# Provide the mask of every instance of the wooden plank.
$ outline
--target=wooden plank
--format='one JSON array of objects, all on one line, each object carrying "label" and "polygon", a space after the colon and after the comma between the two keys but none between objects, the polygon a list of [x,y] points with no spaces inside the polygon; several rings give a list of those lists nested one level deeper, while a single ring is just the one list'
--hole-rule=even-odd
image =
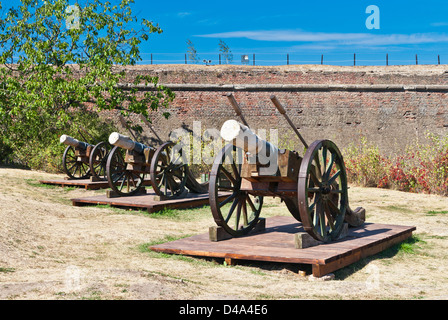
[{"label": "wooden plank", "polygon": [[385,231],[382,238],[379,234],[366,235],[361,238],[348,238],[348,239],[325,245],[325,250],[328,252],[334,252],[334,255],[325,260],[323,264],[328,264],[334,261],[342,259],[352,255],[357,255],[359,250],[363,252],[372,252],[364,256],[378,253],[396,243],[395,240],[398,239],[402,241],[409,237],[415,229],[415,227],[408,227],[404,229],[400,226],[391,226],[393,231]]},{"label": "wooden plank", "polygon": [[[69,180],[60,179],[50,180],[39,180],[39,183],[44,184],[64,186],[70,186],[83,187],[88,190],[94,190],[110,188],[107,180],[95,181],[91,181],[89,177],[89,179]],[[146,179],[142,182],[144,186],[149,186],[152,184],[151,183],[150,179]]]},{"label": "wooden plank", "polygon": [[266,219],[266,231],[247,235],[243,237],[214,242],[210,241],[208,233],[198,235],[149,247],[153,251],[185,255],[222,258],[289,263],[308,264],[312,265],[313,275],[319,277],[355,262],[366,257],[382,251],[410,237],[416,228],[411,226],[403,226],[367,223],[363,226],[358,228],[349,228],[347,237],[335,242],[297,250],[294,245],[294,234],[303,230],[301,224],[292,217],[280,216]]},{"label": "wooden plank", "polygon": [[[96,205],[108,205],[127,208],[139,208],[144,209],[151,213],[163,210],[164,208],[175,209],[181,209],[198,207],[209,204],[209,198],[208,194],[196,194],[190,193],[184,198],[159,201],[153,200],[156,195],[152,190],[147,190],[146,194],[137,195],[125,197],[109,198],[105,195],[99,195],[95,196],[71,199],[73,206]],[[229,195],[224,193],[218,197],[222,200]]]},{"label": "wooden plank", "polygon": [[223,241],[211,243],[206,236],[195,236],[190,238],[186,238],[151,247],[154,251],[164,251],[168,250],[172,253],[194,255],[201,255],[214,257],[218,256],[223,257],[231,254],[234,258],[238,258],[248,260],[274,261],[281,262],[295,262],[300,263],[303,261],[310,263],[323,263],[331,254],[315,247],[308,248],[299,250],[294,247],[294,238],[292,234],[287,245],[279,245],[279,242],[274,238],[270,241],[265,241],[261,243],[257,241],[257,237],[261,237],[267,233],[260,233],[249,237],[235,238]]},{"label": "wooden plank", "polygon": [[386,242],[382,241],[375,244],[367,248],[360,248],[349,255],[335,259],[330,262],[323,264],[314,264],[312,267],[312,272],[314,277],[320,277],[334,271],[347,266],[353,263],[358,261],[363,258],[376,254],[394,245],[403,241],[412,236],[412,231],[410,230],[396,237],[391,238]]},{"label": "wooden plank", "polygon": [[197,243],[195,244],[189,242],[189,246],[173,246],[161,246],[161,245],[150,247],[150,249],[154,251],[175,254],[194,256],[221,258],[230,257],[234,259],[260,261],[274,262],[291,263],[295,263],[316,264],[320,262],[313,253],[304,253],[299,257],[295,256],[296,251],[298,249],[293,249],[295,252],[287,252],[284,250],[280,251],[279,249],[256,246],[242,246],[223,245],[216,247],[211,252],[210,248]]}]

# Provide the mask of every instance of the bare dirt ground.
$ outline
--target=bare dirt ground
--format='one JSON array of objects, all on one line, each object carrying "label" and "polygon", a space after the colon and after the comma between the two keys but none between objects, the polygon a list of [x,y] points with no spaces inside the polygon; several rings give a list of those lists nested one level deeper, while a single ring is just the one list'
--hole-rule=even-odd
[{"label": "bare dirt ground", "polygon": [[[39,179],[47,179],[61,176],[26,170],[0,168],[0,299],[126,299],[198,299],[202,300],[215,299],[448,299],[448,198],[436,196],[406,193],[382,189],[351,187],[349,196],[352,207],[363,206],[367,212],[367,221],[372,222],[417,226],[412,243],[408,243],[407,250],[390,250],[365,259],[335,272],[333,280],[323,281],[297,275],[298,266],[284,264],[247,262],[234,266],[225,266],[222,261],[169,255],[152,252],[146,249],[149,244],[206,232],[214,224],[209,207],[180,211],[168,211],[161,214],[150,214],[107,207],[73,207],[70,198],[99,194],[106,191],[90,191],[74,188],[46,187],[38,183]],[[285,206],[276,199],[266,200],[261,216],[290,215]]]}]

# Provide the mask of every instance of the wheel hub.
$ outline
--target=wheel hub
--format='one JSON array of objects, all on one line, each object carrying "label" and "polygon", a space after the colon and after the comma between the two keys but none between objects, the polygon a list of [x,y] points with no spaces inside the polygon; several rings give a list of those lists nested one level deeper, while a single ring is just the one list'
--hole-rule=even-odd
[{"label": "wheel hub", "polygon": [[331,192],[331,188],[329,184],[327,183],[329,182],[322,182],[320,185],[320,190],[323,195],[327,195]]}]

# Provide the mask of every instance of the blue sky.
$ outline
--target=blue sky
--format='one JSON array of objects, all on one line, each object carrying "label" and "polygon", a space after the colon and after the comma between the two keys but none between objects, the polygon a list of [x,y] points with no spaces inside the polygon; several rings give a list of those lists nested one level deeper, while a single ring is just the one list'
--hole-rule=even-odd
[{"label": "blue sky", "polygon": [[[146,53],[153,53],[154,61],[159,57],[172,57],[161,53],[176,53],[181,61],[187,49],[186,40],[190,39],[194,44],[200,58],[210,59],[216,64],[219,38],[226,42],[234,54],[234,63],[240,63],[240,54],[248,54],[251,59],[255,52],[257,64],[286,64],[286,54],[290,54],[290,63],[320,63],[321,54],[324,54],[324,62],[335,64],[353,64],[353,53],[356,53],[357,64],[385,64],[385,54],[389,54],[389,64],[402,64],[415,63],[415,54],[418,54],[419,64],[437,64],[437,54],[440,54],[442,63],[448,63],[448,0],[393,1],[365,0],[347,1],[222,1],[170,1],[168,6],[165,2],[149,2],[142,0],[136,0],[134,5],[139,16],[146,17],[159,24],[165,33],[155,36],[148,45],[141,49]],[[366,13],[366,8],[370,5],[376,5],[379,10],[379,29],[368,29],[365,22],[373,12]],[[143,55],[145,61],[149,55]]]},{"label": "blue sky", "polygon": [[[158,1],[136,0],[133,5],[134,11],[138,16],[158,23],[164,31],[161,35],[153,35],[148,42],[141,47],[143,63],[149,63],[152,52],[154,63],[184,63],[184,55],[187,50],[187,38],[192,41],[201,59],[211,59],[213,64],[218,63],[219,39],[225,41],[234,55],[234,64],[240,64],[240,55],[248,54],[251,59],[256,53],[256,64],[286,64],[286,55],[289,54],[290,64],[320,63],[322,53],[326,64],[353,65],[353,54],[356,53],[357,65],[375,64],[384,66],[387,53],[389,57],[389,64],[415,64],[415,55],[418,54],[419,64],[437,64],[437,55],[441,54],[441,63],[448,63],[448,0],[429,0],[387,1],[383,0],[317,1],[304,0],[288,1],[268,1],[264,0],[252,1]],[[366,8],[370,5],[376,5],[379,10],[379,29],[368,29],[365,22],[372,13],[366,13]],[[15,0],[3,1],[5,7],[10,2]],[[78,0],[81,7],[84,0]]]}]

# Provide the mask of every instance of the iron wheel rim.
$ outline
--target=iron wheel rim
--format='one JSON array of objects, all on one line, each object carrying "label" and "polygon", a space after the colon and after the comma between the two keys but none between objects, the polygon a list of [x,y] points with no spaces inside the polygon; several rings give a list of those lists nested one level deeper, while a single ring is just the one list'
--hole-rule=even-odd
[{"label": "iron wheel rim", "polygon": [[89,160],[90,169],[92,176],[101,179],[107,179],[106,167],[107,163],[107,159],[110,152],[110,145],[105,142],[101,142],[93,147]]},{"label": "iron wheel rim", "polygon": [[312,143],[307,150],[302,161],[299,173],[298,190],[298,202],[300,215],[304,229],[315,239],[325,242],[336,240],[343,228],[345,213],[348,206],[348,193],[346,172],[342,155],[336,145],[331,140],[319,140]]},{"label": "iron wheel rim", "polygon": [[[210,175],[209,193],[211,210],[215,223],[220,226],[229,234],[235,237],[239,237],[245,235],[251,231],[258,222],[262,206],[263,200],[263,196],[254,196],[245,191],[240,190],[242,178],[241,177],[241,165],[235,164],[235,155],[241,154],[243,151],[232,144],[228,144],[221,150],[215,158]],[[230,192],[225,199],[220,200],[220,196],[219,191]],[[226,207],[224,211],[226,205],[230,205],[228,212]],[[231,162],[225,165],[226,159]]]},{"label": "iron wheel rim", "polygon": [[129,196],[133,195],[137,193],[141,190],[143,182],[145,175],[144,173],[137,173],[131,170],[126,169],[127,165],[124,159],[126,158],[122,155],[126,152],[116,145],[111,151],[107,159],[106,169],[106,173],[109,185],[112,190],[121,196]]},{"label": "iron wheel rim", "polygon": [[63,169],[69,178],[78,180],[87,178],[91,175],[89,164],[78,160],[75,154],[76,151],[74,147],[69,146],[64,150],[62,165],[63,163]]},{"label": "iron wheel rim", "polygon": [[186,158],[182,151],[181,146],[172,142],[167,142],[158,147],[151,160],[150,172],[151,184],[155,193],[160,196],[166,199],[172,198],[176,198],[184,192],[187,179],[187,174],[188,166]]}]

